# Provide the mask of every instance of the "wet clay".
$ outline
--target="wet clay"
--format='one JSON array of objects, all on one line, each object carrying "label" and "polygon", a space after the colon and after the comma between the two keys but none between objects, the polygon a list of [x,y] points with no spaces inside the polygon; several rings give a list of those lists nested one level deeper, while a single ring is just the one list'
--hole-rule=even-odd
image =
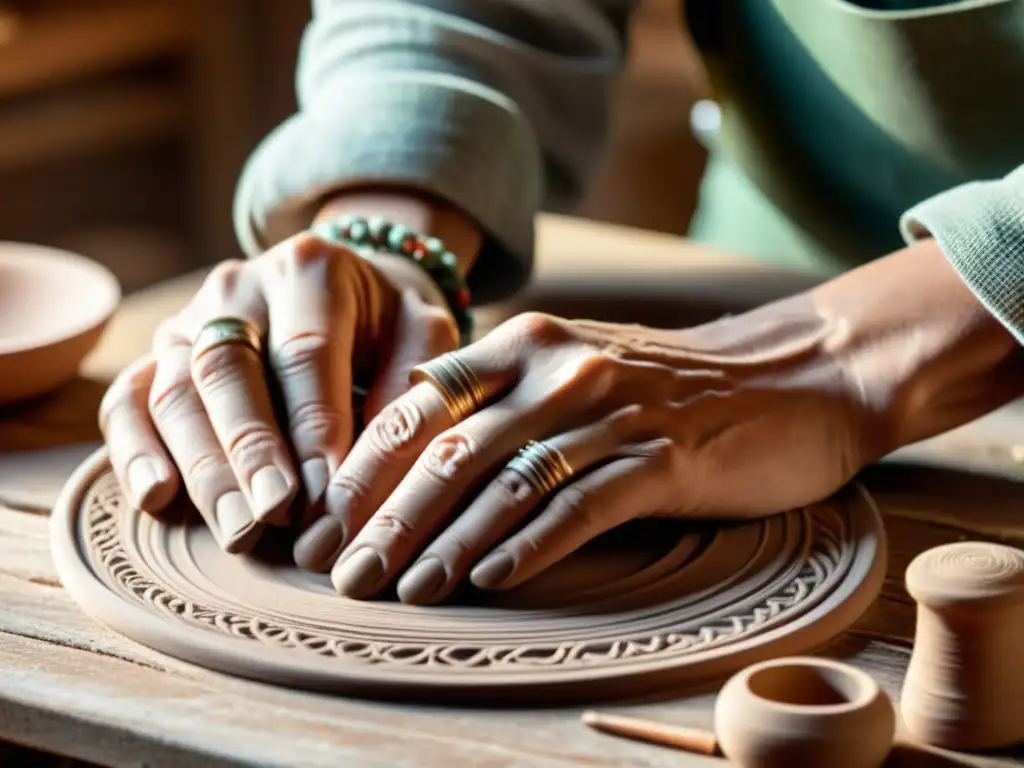
[{"label": "wet clay", "polygon": [[764,658],[803,652],[842,632],[864,612],[880,588],[886,561],[884,534],[879,514],[864,490],[853,485],[826,502],[760,520],[722,525],[646,520],[615,530],[521,587],[503,594],[466,590],[446,604],[424,608],[389,600],[355,601],[338,597],[326,575],[306,573],[291,565],[288,536],[276,549],[272,541],[245,557],[224,554],[192,508],[181,507],[179,519],[159,521],[132,508],[122,494],[102,449],[89,459],[69,481],[52,517],[53,550],[62,581],[87,612],[112,628],[159,651],[212,669],[283,685],[378,697],[519,702],[591,701],[664,689],[726,676]]},{"label": "wet clay", "polygon": [[1020,706],[1024,679],[1024,552],[1013,547],[985,542],[960,542],[927,550],[912,561],[906,572],[906,589],[917,602],[917,622],[915,642],[902,693],[901,712],[909,732],[920,741],[937,746],[965,750],[995,749],[1024,742],[1024,710]]},{"label": "wet clay", "polygon": [[741,768],[794,768],[798,766],[818,766],[832,768],[879,768],[886,760],[892,748],[896,721],[893,705],[874,679],[865,672],[833,660],[797,657],[776,659],[751,666],[729,680],[718,695],[715,708],[715,730],[720,750]]}]

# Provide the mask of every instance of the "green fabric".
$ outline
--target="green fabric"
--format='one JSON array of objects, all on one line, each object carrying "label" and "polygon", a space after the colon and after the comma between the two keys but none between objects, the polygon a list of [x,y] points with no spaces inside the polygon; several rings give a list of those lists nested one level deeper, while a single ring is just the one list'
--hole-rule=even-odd
[{"label": "green fabric", "polygon": [[[903,245],[897,224],[902,213],[919,201],[972,180],[1003,176],[1024,160],[1024,101],[1009,97],[1012,82],[1024,83],[1024,3],[1018,1],[933,3],[924,11],[867,10],[845,2],[793,0],[734,0],[718,16],[720,42],[716,49],[727,91],[721,140],[712,150],[711,168],[736,163],[743,173],[731,174],[731,185],[705,180],[692,236],[769,261],[783,260],[828,271],[861,263]],[[738,208],[735,203],[760,195],[765,205]],[[779,253],[796,238],[801,246],[788,259]]]},{"label": "green fabric", "polygon": [[[724,117],[715,138],[692,233],[718,246],[798,268],[830,273],[896,250],[906,239],[932,233],[966,281],[1001,319],[1024,337],[1024,223],[1020,214],[1024,173],[1010,174],[1024,159],[1024,0],[687,0],[685,7],[695,37],[705,49]],[[235,220],[240,242],[250,256],[308,225],[321,197],[343,186],[376,181],[429,190],[468,212],[480,223],[487,237],[470,283],[483,301],[509,296],[527,280],[532,263],[534,215],[539,208],[570,213],[582,198],[606,144],[610,98],[624,60],[625,22],[640,0],[575,0],[571,3],[517,0],[313,0],[314,15],[303,41],[297,76],[299,111],[264,140],[251,157],[237,189]]]}]

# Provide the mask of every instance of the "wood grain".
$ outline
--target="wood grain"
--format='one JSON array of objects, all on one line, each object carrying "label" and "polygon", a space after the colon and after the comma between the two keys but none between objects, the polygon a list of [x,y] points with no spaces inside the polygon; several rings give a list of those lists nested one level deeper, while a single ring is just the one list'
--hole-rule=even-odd
[{"label": "wood grain", "polygon": [[[158,655],[99,626],[86,617],[59,584],[48,548],[48,512],[70,470],[96,446],[95,408],[104,388],[101,380],[144,351],[158,320],[183,305],[202,277],[192,276],[126,300],[107,337],[83,370],[90,375],[51,396],[0,415],[0,738],[104,765],[427,766],[623,766],[634,768],[717,766],[721,760],[621,740],[590,731],[579,722],[580,710],[441,709],[373,703],[290,691],[225,677]],[[953,448],[922,449],[930,461],[879,466],[864,474],[886,516],[891,555],[883,594],[856,627],[824,650],[871,672],[891,695],[897,698],[913,635],[914,607],[903,588],[903,571],[914,555],[930,546],[966,538],[1024,542],[1024,489],[1005,477],[1013,474],[1013,435],[1024,435],[1020,409],[1009,409],[985,429],[967,428]],[[572,286],[565,263],[583,264],[615,281],[623,249],[650,249],[654,282],[671,273],[676,286],[712,274],[713,254],[676,241],[649,239],[628,231],[548,218],[541,226],[547,254],[560,254],[557,267],[544,255],[535,291],[585,296],[594,283]],[[714,690],[697,695],[621,705],[607,710],[695,728],[710,728]],[[1024,766],[1024,753],[972,756],[920,750],[901,742],[889,764],[901,766]],[[760,268],[727,261],[718,274],[726,285],[755,284]],[[1012,457],[1001,470],[981,475],[990,459],[978,461],[978,445],[988,446],[988,454]],[[950,469],[967,465],[970,473]],[[494,308],[491,323],[502,315]]]}]

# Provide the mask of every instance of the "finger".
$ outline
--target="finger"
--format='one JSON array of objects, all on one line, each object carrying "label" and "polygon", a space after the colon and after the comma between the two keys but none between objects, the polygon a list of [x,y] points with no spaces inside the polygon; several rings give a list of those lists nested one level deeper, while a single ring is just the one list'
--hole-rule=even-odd
[{"label": "finger", "polygon": [[[193,354],[191,365],[192,377],[213,429],[257,521],[275,525],[286,525],[290,522],[289,510],[299,485],[287,445],[277,423],[260,353],[246,344],[228,343]],[[206,324],[218,318],[235,318],[254,324],[263,335],[267,326],[266,309],[256,274],[246,270],[241,262],[224,262],[212,273],[204,285],[190,314],[192,342]]]},{"label": "finger", "polygon": [[111,465],[126,495],[137,508],[150,513],[156,513],[167,507],[178,492],[179,478],[149,416],[147,402],[156,367],[153,359],[147,356],[133,364],[117,377],[105,394],[99,409],[99,425],[109,450]]},{"label": "finger", "polygon": [[356,535],[336,563],[331,573],[333,585],[342,595],[357,599],[370,596],[383,589],[440,528],[464,498],[465,494],[520,446],[529,432],[523,413],[499,402],[443,433],[429,444],[393,492]]},{"label": "finger", "polygon": [[[511,461],[490,481],[479,495],[426,548],[415,563],[398,582],[398,595],[403,602],[417,604],[436,603],[448,595],[483,554],[521,524],[530,512],[542,503],[546,495],[541,487],[528,475],[516,470]],[[624,410],[590,425],[544,440],[545,445],[560,452],[576,475],[582,473],[620,450],[639,428],[634,410]]]},{"label": "finger", "polygon": [[[371,417],[368,431],[364,431],[355,450],[356,456],[364,456],[361,472],[377,478],[372,484],[346,476],[336,476],[332,482],[325,506],[328,514],[314,523],[297,538],[293,555],[299,567],[318,572],[329,570],[341,552],[352,524],[350,498],[363,499],[361,506],[368,516],[400,479],[401,461],[411,462],[426,443],[417,446],[413,433],[428,435],[436,434],[452,424],[439,393],[427,384],[406,400],[393,406],[385,413],[380,412],[409,390],[409,375],[413,367],[457,347],[457,332],[445,312],[426,304],[414,291],[405,291],[403,295],[393,344],[368,395],[364,412]],[[377,498],[367,498],[370,487],[380,490]],[[392,464],[384,460],[390,455]]]},{"label": "finger", "polygon": [[591,539],[630,519],[657,514],[673,506],[670,496],[675,485],[673,479],[678,469],[676,451],[671,441],[655,441],[640,448],[640,452],[614,460],[569,484],[555,495],[542,513],[493,551],[472,570],[470,577],[473,585],[484,589],[503,590],[517,586],[569,555]]},{"label": "finger", "polygon": [[[430,383],[420,383],[391,403],[373,418],[358,438],[339,470],[332,478],[326,494],[326,517],[315,524],[297,543],[296,554],[302,556],[304,566],[317,570],[328,570],[351,540],[394,491],[432,441],[455,424],[438,391]],[[517,373],[497,345],[482,341],[457,352],[459,359],[472,370],[483,388],[485,401],[497,397],[515,382]]]},{"label": "finger", "polygon": [[342,303],[329,287],[336,284],[343,264],[325,241],[313,236],[294,239],[288,248],[261,260],[260,278],[269,313],[269,356],[283,401],[292,447],[299,464],[304,487],[305,528],[314,509],[320,508],[330,476],[337,470],[351,444],[353,427],[351,366],[354,329],[359,320],[351,303]]},{"label": "finger", "polygon": [[257,524],[213,429],[191,377],[191,347],[187,338],[162,328],[154,346],[157,357],[156,373],[150,390],[149,411],[163,441],[181,472],[187,493],[222,548],[231,553],[246,551],[254,545],[263,528]]},{"label": "finger", "polygon": [[457,327],[448,312],[441,308],[428,303],[414,290],[402,291],[400,308],[394,333],[393,344],[387,352],[367,398],[366,413],[368,420],[377,415],[384,407],[409,390],[409,375],[416,366],[458,348],[459,338]]}]

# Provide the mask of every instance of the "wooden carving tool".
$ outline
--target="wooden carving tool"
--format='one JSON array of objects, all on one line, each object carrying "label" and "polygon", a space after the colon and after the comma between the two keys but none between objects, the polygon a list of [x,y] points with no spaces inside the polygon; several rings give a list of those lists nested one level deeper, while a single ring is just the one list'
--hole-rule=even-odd
[{"label": "wooden carving tool", "polygon": [[594,729],[612,735],[677,749],[698,754],[717,756],[721,755],[715,734],[711,731],[671,725],[642,719],[588,711],[582,714],[582,723]]}]

